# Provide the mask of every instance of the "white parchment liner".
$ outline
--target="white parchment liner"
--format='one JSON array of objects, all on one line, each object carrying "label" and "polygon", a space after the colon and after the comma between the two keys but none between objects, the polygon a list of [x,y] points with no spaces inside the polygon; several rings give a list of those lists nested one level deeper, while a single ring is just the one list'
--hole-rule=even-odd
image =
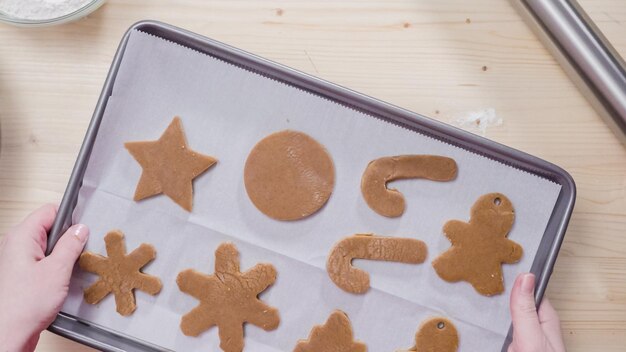
[{"label": "white parchment liner", "polygon": [[[220,351],[216,327],[195,338],[184,336],[179,329],[180,317],[197,305],[197,300],[179,291],[175,281],[177,273],[189,267],[212,274],[215,248],[224,241],[233,241],[240,250],[243,271],[260,262],[271,262],[278,270],[278,281],[260,296],[265,302],[280,309],[281,326],[271,333],[250,325],[246,325],[246,351],[291,351],[299,338],[306,338],[313,325],[323,323],[334,308],[344,310],[352,321],[356,338],[365,342],[371,352],[388,352],[412,346],[419,322],[433,315],[449,317],[456,325],[461,338],[460,351],[499,351],[510,324],[508,308],[509,293],[516,274],[529,270],[561,187],[544,179],[382,121],[311,94],[261,76],[184,47],[135,30],[131,34],[84,179],[73,218],[74,223],[86,223],[92,231],[86,250],[105,254],[104,235],[114,228],[125,232],[128,252],[145,242],[155,245],[158,258],[143,271],[160,277],[164,284],[162,292],[155,297],[136,291],[138,309],[129,317],[118,316],[111,294],[96,306],[84,303],[81,291],[98,277],[75,270],[64,312],[175,351]],[[244,163],[253,145],[269,133],[290,128],[308,133],[327,148],[336,166],[336,187],[327,205],[314,215],[301,221],[279,222],[266,217],[255,208],[246,195],[243,180]],[[520,264],[504,265],[506,292],[494,297],[482,297],[467,283],[450,284],[441,280],[429,263],[450,246],[441,229],[449,219],[468,220],[470,208],[479,196],[491,192],[502,192],[512,200],[517,216],[509,237],[524,246],[525,254]],[[220,159],[217,165],[195,180],[194,211],[189,214],[163,195],[138,202],[131,200],[142,169],[123,147],[124,141],[157,140],[175,115],[181,116],[190,148]],[[402,154],[435,154],[453,157],[460,167],[456,181],[444,183],[421,180],[398,181],[393,184],[407,198],[407,210],[401,218],[387,219],[369,210],[360,193],[360,178],[367,163],[378,157]],[[362,296],[345,293],[333,284],[325,272],[325,258],[334,243],[347,235],[370,232],[386,236],[411,237],[426,241],[429,253],[425,264],[415,265],[355,260],[355,264],[371,273],[372,290]]]}]

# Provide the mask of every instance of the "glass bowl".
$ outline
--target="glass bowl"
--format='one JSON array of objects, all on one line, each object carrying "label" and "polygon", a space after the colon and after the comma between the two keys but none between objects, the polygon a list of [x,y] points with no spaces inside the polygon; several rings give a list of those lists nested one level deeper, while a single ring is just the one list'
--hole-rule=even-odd
[{"label": "glass bowl", "polygon": [[106,0],[92,0],[79,9],[65,15],[59,17],[46,19],[25,19],[12,16],[0,10],[0,22],[18,26],[30,27],[47,26],[62,24],[79,19],[91,13],[100,7]]}]

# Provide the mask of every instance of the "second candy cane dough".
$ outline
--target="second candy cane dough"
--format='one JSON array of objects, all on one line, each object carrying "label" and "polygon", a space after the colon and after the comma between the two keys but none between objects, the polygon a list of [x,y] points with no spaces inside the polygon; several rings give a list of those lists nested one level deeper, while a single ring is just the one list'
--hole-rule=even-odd
[{"label": "second candy cane dough", "polygon": [[418,239],[385,237],[368,234],[358,234],[343,239],[334,246],[327,260],[327,271],[332,281],[342,289],[348,292],[360,294],[366,292],[370,286],[369,274],[363,270],[353,267],[351,263],[353,259],[365,259],[417,264],[424,262],[427,254],[426,244]]}]

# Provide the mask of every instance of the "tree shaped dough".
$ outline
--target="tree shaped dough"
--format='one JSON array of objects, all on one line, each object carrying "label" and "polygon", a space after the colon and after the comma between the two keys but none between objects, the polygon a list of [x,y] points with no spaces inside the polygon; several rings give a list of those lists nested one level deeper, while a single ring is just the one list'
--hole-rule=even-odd
[{"label": "tree shaped dough", "polygon": [[398,217],[402,215],[405,209],[405,203],[404,196],[396,189],[387,189],[387,183],[392,181],[401,179],[422,178],[434,181],[449,181],[455,178],[457,173],[457,166],[455,160],[447,157],[432,155],[403,155],[399,156],[385,157],[371,161],[362,175],[361,186],[362,195],[370,208],[382,216],[391,217]]},{"label": "tree shaped dough", "polygon": [[365,271],[352,266],[352,259],[362,259],[415,264],[423,263],[426,258],[427,250],[425,243],[419,240],[410,238],[399,238],[387,237],[370,234],[357,234],[345,238],[336,243],[329,254],[326,265],[328,275],[335,284],[346,292],[361,294],[366,292],[370,286],[369,274]]},{"label": "tree shaped dough", "polygon": [[160,138],[154,141],[126,142],[125,147],[141,166],[143,170],[135,191],[134,200],[138,201],[162,193],[166,195],[184,209],[188,211],[192,211],[193,201],[193,179],[200,175],[216,163],[217,159],[197,153],[188,147],[180,118],[175,117]]},{"label": "tree shaped dough", "polygon": [[354,342],[352,327],[348,317],[345,313],[339,310],[335,310],[330,316],[324,325],[320,326],[315,326],[312,330],[307,340],[300,340],[296,346],[293,352],[366,352],[367,349],[365,344],[361,342]]},{"label": "tree shaped dough", "polygon": [[447,282],[468,281],[480,294],[489,296],[504,292],[504,285],[501,264],[505,263],[509,264],[518,262],[522,256],[523,250],[520,245],[508,239],[507,236],[514,222],[514,209],[509,199],[501,193],[491,193],[481,196],[472,207],[470,219],[468,223],[456,220],[448,221],[444,226],[443,231],[451,243],[451,248],[434,260],[432,264],[439,276]]},{"label": "tree shaped dough", "polygon": [[239,263],[239,254],[234,244],[230,243],[224,243],[219,246],[215,253],[216,258],[214,275],[208,275],[189,269],[178,274],[177,283],[181,291],[186,293],[201,301],[198,306],[182,317],[180,326],[183,333],[188,336],[196,336],[214,326],[218,326],[222,350],[228,352],[242,352],[244,345],[243,323],[250,323],[268,331],[276,329],[280,321],[277,309],[269,306],[260,301],[257,296],[276,281],[276,269],[270,264],[258,264],[248,271],[241,273]]},{"label": "tree shaped dough", "polygon": [[459,342],[458,332],[452,322],[444,318],[436,317],[423,322],[416,333],[415,338],[415,346],[407,350],[398,350],[395,352],[456,352],[458,348]]},{"label": "tree shaped dough", "polygon": [[143,243],[127,256],[124,241],[124,234],[120,231],[111,231],[104,237],[108,258],[89,252],[82,253],[79,259],[80,269],[99,275],[100,279],[84,291],[84,298],[87,303],[96,304],[110,293],[114,293],[117,312],[124,316],[130,315],[136,308],[134,288],[155,296],[161,289],[162,285],[160,279],[154,276],[142,273],[140,269],[155,258],[156,252],[153,246]]}]

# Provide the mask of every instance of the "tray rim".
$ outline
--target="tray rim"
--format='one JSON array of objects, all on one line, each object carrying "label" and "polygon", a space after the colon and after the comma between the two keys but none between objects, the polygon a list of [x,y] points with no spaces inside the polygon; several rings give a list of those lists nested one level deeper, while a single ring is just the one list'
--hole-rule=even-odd
[{"label": "tray rim", "polygon": [[[136,30],[144,32],[227,62],[252,72],[322,97],[371,116],[488,158],[561,185],[561,189],[531,268],[537,279],[535,298],[537,306],[543,297],[564,237],[575,202],[576,188],[574,180],[568,172],[556,165],[534,156],[443,123],[308,74],[187,30],[154,20],[144,20],[131,25],[122,38],[114,57],[65,191],[57,216],[49,233],[46,255],[50,253],[59,237],[71,224],[71,215],[76,204],[80,187],[106,106],[131,33]],[[170,351],[137,339],[129,339],[110,330],[61,312],[48,328],[51,332],[104,351]],[[512,325],[500,351],[506,351],[512,339]]]}]

